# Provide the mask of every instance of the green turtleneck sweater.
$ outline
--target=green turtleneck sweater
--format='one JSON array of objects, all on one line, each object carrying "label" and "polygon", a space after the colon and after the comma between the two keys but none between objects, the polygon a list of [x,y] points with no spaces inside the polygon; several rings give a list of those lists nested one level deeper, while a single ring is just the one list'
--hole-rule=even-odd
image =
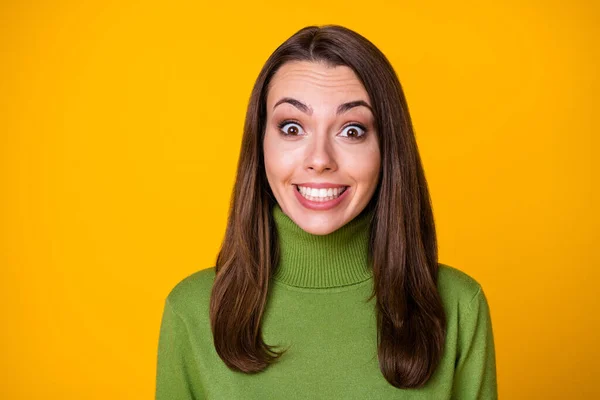
[{"label": "green turtleneck sweater", "polygon": [[480,285],[472,278],[456,269],[440,264],[438,279],[438,287],[447,316],[447,332],[443,357],[433,376],[424,387],[417,389],[399,389],[389,384],[381,374],[378,363],[375,300],[365,301],[371,294],[373,279],[367,260],[370,214],[364,213],[329,235],[312,235],[302,230],[277,205],[272,209],[280,245],[280,260],[273,282],[262,323],[264,341],[270,345],[278,345],[289,349],[277,362],[258,374],[250,375],[228,369],[214,349],[209,316],[209,298],[216,269],[210,268],[196,272],[176,285],[166,299],[159,338],[156,392],[156,400],[243,399],[460,399],[497,399],[494,341],[488,304]]}]

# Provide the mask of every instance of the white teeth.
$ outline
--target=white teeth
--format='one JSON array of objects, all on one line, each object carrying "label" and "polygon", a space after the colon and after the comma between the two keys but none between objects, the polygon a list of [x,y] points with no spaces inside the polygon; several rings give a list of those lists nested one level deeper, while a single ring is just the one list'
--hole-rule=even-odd
[{"label": "white teeth", "polygon": [[329,201],[336,198],[343,193],[346,187],[331,188],[324,188],[318,189],[314,188],[297,186],[302,196],[312,201],[318,201],[322,202],[325,201]]}]

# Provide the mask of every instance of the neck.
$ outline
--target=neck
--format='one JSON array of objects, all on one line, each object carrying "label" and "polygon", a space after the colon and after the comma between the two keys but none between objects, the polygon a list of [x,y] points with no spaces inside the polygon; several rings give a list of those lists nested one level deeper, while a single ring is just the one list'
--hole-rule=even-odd
[{"label": "neck", "polygon": [[281,210],[279,205],[275,204],[273,211],[273,217],[277,232],[280,254],[278,265],[274,275],[275,280],[291,286],[310,288],[328,288],[346,286],[362,282],[372,277],[372,272],[368,258],[368,253],[370,234],[370,225],[374,212],[366,210],[337,230],[327,235],[312,235],[301,228]]}]

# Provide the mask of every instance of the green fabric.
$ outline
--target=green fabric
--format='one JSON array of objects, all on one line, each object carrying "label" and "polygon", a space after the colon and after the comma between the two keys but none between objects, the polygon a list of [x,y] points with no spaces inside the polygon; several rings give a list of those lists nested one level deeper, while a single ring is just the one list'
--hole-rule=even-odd
[{"label": "green fabric", "polygon": [[281,256],[263,319],[263,333],[266,344],[289,347],[278,362],[260,373],[249,375],[229,370],[218,356],[213,345],[209,314],[210,289],[215,275],[214,268],[201,270],[182,280],[170,293],[166,299],[159,339],[156,393],[156,400],[211,399],[441,399],[497,399],[497,391],[494,342],[488,303],[481,287],[474,279],[454,268],[440,263],[438,287],[447,316],[447,333],[443,357],[433,376],[422,389],[398,389],[389,384],[380,372],[377,357],[377,342],[375,300],[366,301],[371,293],[373,281],[367,258],[369,224],[372,214],[364,213],[329,235],[312,235],[302,230],[275,205],[273,214],[280,243]]}]

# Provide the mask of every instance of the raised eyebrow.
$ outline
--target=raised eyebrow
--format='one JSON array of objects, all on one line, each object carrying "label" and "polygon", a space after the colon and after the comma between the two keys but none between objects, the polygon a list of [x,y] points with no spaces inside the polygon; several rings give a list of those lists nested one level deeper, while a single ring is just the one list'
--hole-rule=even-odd
[{"label": "raised eyebrow", "polygon": [[348,102],[340,105],[337,110],[336,114],[339,115],[348,111],[353,108],[360,106],[363,106],[368,108],[371,112],[373,115],[373,110],[370,105],[366,102],[362,100],[358,100],[356,101]]},{"label": "raised eyebrow", "polygon": [[[298,100],[290,97],[286,97],[279,100],[273,107],[274,109],[281,104],[287,103],[292,105],[304,113],[312,116],[313,111],[311,107],[310,107]],[[339,115],[348,111],[353,108],[360,106],[366,107],[373,113],[372,107],[368,103],[363,100],[357,100],[341,104],[337,109],[336,115]]]},{"label": "raised eyebrow", "polygon": [[292,105],[304,113],[310,115],[312,115],[313,111],[312,108],[303,103],[298,100],[292,98],[286,97],[281,99],[274,105],[273,109],[274,109],[279,105],[285,103],[291,104]]}]

